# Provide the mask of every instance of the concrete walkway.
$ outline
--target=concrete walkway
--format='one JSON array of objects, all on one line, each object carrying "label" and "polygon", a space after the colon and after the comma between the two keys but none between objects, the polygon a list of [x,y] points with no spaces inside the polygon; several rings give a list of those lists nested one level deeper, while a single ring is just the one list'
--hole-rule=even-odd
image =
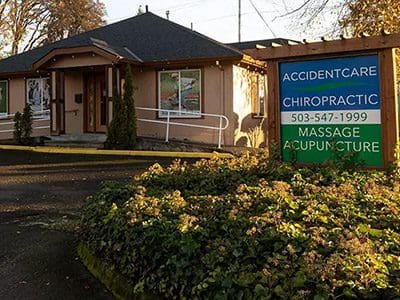
[{"label": "concrete walkway", "polygon": [[[129,182],[135,174],[141,172],[157,160],[146,158],[141,159],[129,157],[61,154],[52,154],[40,152],[9,150],[0,150],[0,299],[30,299],[112,299],[112,297],[96,279],[91,276],[77,258],[75,250],[78,240],[75,229],[79,219],[79,212],[85,198],[98,190],[102,182],[111,180]],[[157,159],[162,164],[168,164],[171,159]]]}]

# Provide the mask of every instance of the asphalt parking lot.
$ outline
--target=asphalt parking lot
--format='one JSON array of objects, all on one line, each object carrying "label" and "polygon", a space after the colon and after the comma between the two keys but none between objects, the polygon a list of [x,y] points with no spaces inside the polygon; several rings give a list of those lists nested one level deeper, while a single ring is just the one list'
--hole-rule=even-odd
[{"label": "asphalt parking lot", "polygon": [[116,181],[129,182],[134,175],[141,172],[154,163],[168,164],[172,159],[139,158],[107,156],[47,154],[26,151],[0,150],[0,299],[112,299],[112,295],[86,270],[77,257],[76,251],[78,236],[75,229],[79,221],[79,213],[86,197],[96,192],[104,181]]}]

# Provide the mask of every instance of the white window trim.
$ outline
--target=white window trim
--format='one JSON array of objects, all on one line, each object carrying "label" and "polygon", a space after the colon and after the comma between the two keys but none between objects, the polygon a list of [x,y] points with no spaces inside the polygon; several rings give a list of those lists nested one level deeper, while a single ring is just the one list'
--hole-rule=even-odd
[{"label": "white window trim", "polygon": [[[40,102],[41,110],[34,113],[42,113],[47,110],[45,109],[44,109],[43,105],[44,93],[44,89],[43,85],[46,80],[50,80],[50,77],[29,77],[31,78],[26,78],[25,86],[26,92],[26,96],[25,103],[28,104],[29,96],[29,89],[28,84],[29,80],[40,80],[40,87],[41,94],[40,96],[41,100]],[[51,99],[48,100],[51,101]]]},{"label": "white window trim", "polygon": [[6,85],[6,112],[0,112],[0,117],[4,117],[8,116],[9,112],[9,84],[8,80],[0,80],[0,83],[4,83],[5,81]]},{"label": "white window trim", "polygon": [[[179,110],[176,111],[177,115],[171,113],[170,118],[175,118],[188,119],[186,118],[195,119],[202,118],[201,114],[202,110],[202,73],[201,69],[178,69],[174,70],[170,70],[160,71],[159,70],[157,78],[158,82],[158,91],[157,100],[158,98],[157,104],[159,109],[161,109],[161,74],[166,73],[178,73],[178,79],[180,90],[181,88],[181,72],[192,71],[198,71],[199,73],[199,115],[190,115],[189,111],[188,113],[183,112],[182,114],[181,97],[181,90],[179,93],[178,98],[179,96],[178,102],[179,100]],[[158,116],[158,118],[167,118],[167,116],[160,113],[159,111]]]}]

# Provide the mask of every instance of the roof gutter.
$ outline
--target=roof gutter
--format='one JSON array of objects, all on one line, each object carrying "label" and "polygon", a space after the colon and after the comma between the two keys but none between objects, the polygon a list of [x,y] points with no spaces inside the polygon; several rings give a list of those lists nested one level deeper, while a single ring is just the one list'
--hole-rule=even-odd
[{"label": "roof gutter", "polygon": [[1,79],[12,78],[17,78],[21,77],[32,76],[36,74],[47,74],[49,73],[45,71],[33,70],[30,70],[26,71],[8,72],[0,73],[0,77]]},{"label": "roof gutter", "polygon": [[184,59],[170,60],[156,61],[144,62],[139,65],[146,67],[159,67],[172,66],[176,66],[184,64],[192,65],[208,63],[215,63],[215,61],[234,61],[241,60],[243,59],[243,55],[236,55],[238,56],[224,57],[204,57],[198,58]]}]

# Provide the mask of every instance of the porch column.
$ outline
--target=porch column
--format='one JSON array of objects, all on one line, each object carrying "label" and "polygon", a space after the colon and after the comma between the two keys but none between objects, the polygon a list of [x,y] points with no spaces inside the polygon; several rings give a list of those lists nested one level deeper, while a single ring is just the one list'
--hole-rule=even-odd
[{"label": "porch column", "polygon": [[65,111],[64,94],[64,74],[59,71],[51,71],[51,94],[50,117],[50,123],[51,135],[59,135],[65,132],[65,120],[64,116]]}]

